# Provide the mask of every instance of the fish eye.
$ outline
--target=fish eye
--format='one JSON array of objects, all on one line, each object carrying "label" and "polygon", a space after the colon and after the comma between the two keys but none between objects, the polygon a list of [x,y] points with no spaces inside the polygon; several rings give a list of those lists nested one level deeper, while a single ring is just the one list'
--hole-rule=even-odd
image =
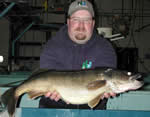
[{"label": "fish eye", "polygon": [[131,76],[132,73],[131,72],[127,72],[127,75],[130,76]]}]

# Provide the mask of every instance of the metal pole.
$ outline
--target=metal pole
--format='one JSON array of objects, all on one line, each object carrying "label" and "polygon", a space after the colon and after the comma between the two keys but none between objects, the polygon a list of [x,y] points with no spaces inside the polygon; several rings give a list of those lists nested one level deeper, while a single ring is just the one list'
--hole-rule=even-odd
[{"label": "metal pole", "polygon": [[0,12],[0,18],[1,18],[12,8],[15,4],[15,2],[12,2],[4,11],[3,10],[1,14]]},{"label": "metal pole", "polygon": [[16,41],[20,39],[24,34],[24,33],[28,31],[32,26],[33,24],[34,26],[35,22],[33,22],[20,34],[12,43],[12,56],[16,55],[15,54],[15,45]]}]

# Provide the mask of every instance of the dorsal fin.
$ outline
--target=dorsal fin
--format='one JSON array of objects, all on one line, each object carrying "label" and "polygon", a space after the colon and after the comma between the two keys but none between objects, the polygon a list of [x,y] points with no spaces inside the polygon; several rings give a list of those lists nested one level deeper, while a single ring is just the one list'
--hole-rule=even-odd
[{"label": "dorsal fin", "polygon": [[109,68],[105,70],[103,74],[106,75],[104,76],[112,77],[113,69]]}]

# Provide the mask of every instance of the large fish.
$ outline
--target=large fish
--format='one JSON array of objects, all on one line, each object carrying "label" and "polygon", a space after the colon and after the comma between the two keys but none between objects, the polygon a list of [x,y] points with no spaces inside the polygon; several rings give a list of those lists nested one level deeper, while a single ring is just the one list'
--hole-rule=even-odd
[{"label": "large fish", "polygon": [[93,108],[99,103],[102,98],[101,97],[105,92],[109,93],[110,92],[121,93],[130,90],[135,90],[139,88],[143,85],[143,82],[136,80],[141,77],[140,76],[139,74],[133,75],[129,75],[127,72],[109,68],[102,68],[97,70],[65,71],[46,71],[38,73],[32,75],[24,82],[18,86],[13,88],[11,88],[4,93],[1,97],[1,104],[5,105],[8,111],[10,117],[14,117],[15,115],[15,110],[17,102],[20,96],[26,93],[30,96],[29,97],[33,99],[43,95],[50,91],[54,91],[58,92],[61,96],[61,99],[72,104],[87,104],[90,106],[89,107]]}]

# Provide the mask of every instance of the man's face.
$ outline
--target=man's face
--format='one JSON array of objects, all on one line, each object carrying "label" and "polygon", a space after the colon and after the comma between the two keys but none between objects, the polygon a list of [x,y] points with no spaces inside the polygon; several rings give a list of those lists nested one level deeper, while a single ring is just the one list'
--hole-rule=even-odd
[{"label": "man's face", "polygon": [[91,38],[93,31],[94,26],[95,24],[95,20],[93,20],[92,15],[86,10],[80,10],[78,11],[77,11],[70,16],[71,17],[67,19],[68,31],[69,36],[71,39],[73,41],[78,44],[84,44]]}]

